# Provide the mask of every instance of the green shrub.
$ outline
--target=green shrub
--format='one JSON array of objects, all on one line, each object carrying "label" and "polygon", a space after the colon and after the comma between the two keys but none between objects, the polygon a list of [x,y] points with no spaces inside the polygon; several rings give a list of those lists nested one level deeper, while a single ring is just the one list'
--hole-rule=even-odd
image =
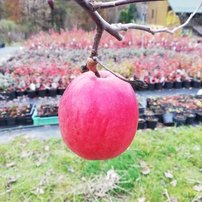
[{"label": "green shrub", "polygon": [[20,31],[20,26],[18,25],[14,22],[10,20],[9,20],[4,19],[0,20],[0,43],[4,42],[5,43],[9,43],[9,44],[13,42],[16,42],[22,40],[23,36],[24,37],[22,33]]}]

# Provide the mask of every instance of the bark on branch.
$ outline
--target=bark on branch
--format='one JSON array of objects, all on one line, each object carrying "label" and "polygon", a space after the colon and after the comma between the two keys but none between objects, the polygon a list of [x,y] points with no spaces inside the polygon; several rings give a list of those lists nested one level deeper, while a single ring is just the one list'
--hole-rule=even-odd
[{"label": "bark on branch", "polygon": [[97,2],[91,1],[90,4],[92,6],[92,10],[104,9],[114,7],[128,4],[142,2],[160,1],[166,1],[164,0],[116,0],[118,1],[102,2]]}]

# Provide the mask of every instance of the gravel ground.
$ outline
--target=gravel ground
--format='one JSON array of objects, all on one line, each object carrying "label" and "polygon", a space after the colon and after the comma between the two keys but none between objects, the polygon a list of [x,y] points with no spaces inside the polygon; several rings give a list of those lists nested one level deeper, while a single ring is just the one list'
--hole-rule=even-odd
[{"label": "gravel ground", "polygon": [[24,50],[23,49],[23,47],[19,46],[13,46],[15,47],[10,47],[0,48],[0,65],[7,60],[12,56],[19,52],[20,51]]},{"label": "gravel ground", "polygon": [[45,140],[54,137],[61,137],[58,125],[53,125],[53,126],[35,127],[32,126],[28,127],[15,127],[17,128],[6,129],[0,130],[0,143],[6,143],[16,138],[16,137],[23,136],[27,138]]}]

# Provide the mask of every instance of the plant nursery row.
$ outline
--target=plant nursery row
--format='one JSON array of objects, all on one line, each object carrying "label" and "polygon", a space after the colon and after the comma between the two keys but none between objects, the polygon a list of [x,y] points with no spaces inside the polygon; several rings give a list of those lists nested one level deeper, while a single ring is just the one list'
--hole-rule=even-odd
[{"label": "plant nursery row", "polygon": [[[158,48],[162,48],[166,50],[173,50],[177,52],[187,52],[191,53],[194,52],[201,56],[202,52],[202,48],[201,44],[202,42],[201,38],[197,37],[176,35],[172,35],[164,33],[160,33],[155,35],[135,30],[130,30],[124,34],[124,41],[119,41],[117,40],[109,34],[105,33],[101,40],[100,45],[101,48],[126,48],[131,47],[137,49],[144,48],[149,49]],[[86,32],[80,29],[74,29],[69,31],[63,31],[59,33],[52,31],[48,32],[50,33],[40,32],[39,34],[32,36],[29,40],[25,42],[26,47],[33,49],[31,50],[38,49],[36,50],[46,49],[44,50],[51,49],[59,48],[66,49],[83,49],[87,50],[92,48],[92,42],[96,31]]]},{"label": "plant nursery row", "polygon": [[[202,122],[202,96],[181,95],[179,96],[168,96],[160,98],[147,99],[147,106],[143,107],[139,103],[139,122],[138,129],[144,129],[148,128],[153,129],[160,126],[173,126],[190,125],[197,124]],[[27,97],[23,97],[9,101],[0,101],[0,128],[17,126],[22,125],[32,125],[36,126],[58,124],[58,109],[59,103],[61,96],[58,96],[54,98],[44,97],[46,98],[40,98],[34,103],[30,104],[30,99]]]},{"label": "plant nursery row", "polygon": [[166,126],[172,126],[176,125],[176,126],[196,124],[202,122],[202,96],[183,95],[180,95],[176,96],[168,96],[150,99],[151,98],[147,99],[147,104],[146,108],[144,108],[140,107],[139,124],[139,129],[151,128],[152,129],[153,129],[159,126],[157,125]]},{"label": "plant nursery row", "polygon": [[30,104],[30,100],[26,97],[15,99],[11,101],[0,101],[0,128],[11,127],[25,125],[32,125],[36,126],[43,125],[58,124],[58,107],[61,96],[57,96],[56,98],[39,98],[36,103],[32,104]]},{"label": "plant nursery row", "polygon": [[[195,64],[191,59],[186,62],[182,60],[182,58],[169,57],[168,55],[163,55],[155,54],[148,56],[142,56],[133,60],[129,60],[118,64],[123,66],[122,68],[116,63],[109,63],[108,66],[112,66],[112,70],[132,80],[136,78],[143,81],[148,84],[147,90],[154,90],[178,88],[200,88],[202,85],[202,58],[195,58]],[[54,96],[61,93],[60,88],[62,92],[73,79],[80,74],[79,68],[72,67],[69,63],[62,62],[58,64],[56,63],[46,64],[44,63],[28,65],[20,65],[10,70],[5,70],[0,73],[0,94],[10,97],[11,99],[20,96],[27,95],[32,98],[35,97]],[[134,90],[142,90],[144,89],[137,88]]]}]

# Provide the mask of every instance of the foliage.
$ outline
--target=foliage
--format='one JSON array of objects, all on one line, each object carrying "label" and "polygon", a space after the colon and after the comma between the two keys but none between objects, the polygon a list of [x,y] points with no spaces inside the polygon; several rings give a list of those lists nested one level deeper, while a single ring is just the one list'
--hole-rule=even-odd
[{"label": "foliage", "polygon": [[[110,197],[115,201],[139,201],[139,200],[155,202],[158,201],[166,201],[168,196],[169,197],[179,201],[200,201],[202,180],[200,170],[202,167],[201,150],[202,141],[201,137],[202,127],[190,127],[174,128],[170,129],[166,128],[153,131],[150,130],[138,132],[132,144],[126,152],[120,156],[114,159],[105,161],[86,161],[81,159],[69,151],[61,140],[57,139],[52,139],[45,141],[32,140],[28,138],[19,138],[10,143],[0,145],[0,201],[50,201],[63,201],[67,200],[72,201],[95,201],[95,198],[101,201],[109,201]],[[104,195],[100,197],[92,192],[89,197],[89,193],[80,190],[88,190],[88,186],[92,187],[92,182],[97,182],[101,176],[106,175],[112,170],[120,177],[118,184]]]},{"label": "foliage", "polygon": [[121,10],[119,18],[119,21],[122,23],[129,23],[137,20],[138,16],[138,12],[136,6],[133,4],[130,5],[126,8],[122,10]]},{"label": "foliage", "polygon": [[8,43],[15,42],[21,40],[23,37],[22,33],[20,31],[20,26],[15,23],[15,22],[11,20],[7,20],[4,19],[0,20],[0,42],[3,43],[1,42]]}]

